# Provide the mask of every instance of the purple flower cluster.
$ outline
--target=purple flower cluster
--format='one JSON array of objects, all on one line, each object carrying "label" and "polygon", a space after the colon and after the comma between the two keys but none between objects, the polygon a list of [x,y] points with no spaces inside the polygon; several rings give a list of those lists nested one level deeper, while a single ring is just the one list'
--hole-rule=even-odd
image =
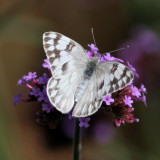
[{"label": "purple flower cluster", "polygon": [[[24,75],[19,81],[18,79],[17,85],[22,85],[28,88],[28,97],[26,98],[21,98],[21,94],[17,94],[14,98],[14,104],[17,104],[22,101],[23,102],[28,102],[35,101],[40,103],[41,105],[41,110],[36,113],[36,117],[37,117],[36,121],[44,125],[48,125],[51,128],[56,128],[58,122],[64,115],[55,109],[53,105],[50,102],[47,96],[46,90],[46,86],[48,81],[51,76],[50,66],[48,61],[49,60],[45,59],[43,64],[42,65],[43,67],[48,69],[50,73],[44,73],[42,77],[38,77],[36,72],[30,72],[26,75]],[[146,89],[144,85],[142,84],[140,88],[138,88],[132,84],[129,84],[127,87],[112,94],[103,97],[102,101],[104,102],[101,108],[103,108],[108,111],[112,113],[114,116],[113,123],[114,121],[115,126],[120,126],[121,124],[128,123],[138,122],[140,120],[136,118],[135,118],[133,113],[134,109],[133,104],[137,101],[142,101],[146,106]],[[107,54],[102,55],[98,52],[98,48],[93,44],[89,44],[90,50],[85,51],[90,59],[94,57],[98,57],[101,63],[105,61],[117,61],[123,63],[124,61],[120,59],[111,56],[110,53],[105,53]],[[79,118],[79,126],[82,127],[88,128],[89,126],[89,122],[91,119],[90,117],[86,117],[84,118]],[[135,77],[138,77],[138,74],[136,73],[136,69],[127,62],[128,67],[132,70],[135,75]],[[68,113],[68,119],[72,119],[73,118],[71,114],[72,113]]]},{"label": "purple flower cluster", "polygon": [[138,101],[142,101],[146,106],[146,98],[143,98],[147,96],[145,96],[146,90],[145,88],[143,92],[141,89],[141,87],[145,85],[143,85],[138,89],[137,87],[132,85],[129,85],[125,88],[121,90],[116,93],[113,94],[114,97],[115,95],[115,103],[113,103],[111,107],[112,107],[112,112],[114,115],[115,116],[114,121],[115,126],[120,126],[121,124],[128,123],[139,122],[139,119],[134,117],[134,114],[132,113],[135,109],[132,104]]},{"label": "purple flower cluster", "polygon": [[37,77],[37,73],[35,72],[29,72],[28,75],[24,75],[21,79],[18,80],[17,85],[22,85],[28,88],[28,98],[24,99],[24,98],[22,99],[20,94],[18,94],[15,96],[14,97],[14,104],[18,104],[21,101],[25,102],[36,101],[41,102],[42,106],[42,111],[46,111],[48,114],[53,108],[54,110],[54,106],[50,105],[52,104],[50,103],[46,93],[46,87],[48,80],[49,79],[48,74],[44,73],[42,77]]},{"label": "purple flower cluster", "polygon": [[146,89],[142,83],[141,87],[139,89],[135,86],[132,84],[129,85],[123,89],[116,92],[111,95],[107,95],[107,96],[103,98],[103,102],[105,102],[107,106],[103,108],[105,108],[108,111],[112,112],[113,116],[114,114],[114,119],[113,121],[115,126],[119,127],[122,124],[128,123],[139,122],[139,119],[134,117],[134,114],[132,113],[134,110],[133,103],[140,101],[144,102],[144,103],[146,107],[146,98],[145,93],[146,95]]},{"label": "purple flower cluster", "polygon": [[139,89],[136,87],[132,85],[129,85],[123,89],[116,92],[111,96],[115,98],[113,98],[106,96],[106,98],[104,98],[103,101],[106,102],[106,99],[107,98],[107,102],[113,101],[112,102],[109,106],[105,107],[106,110],[110,111],[114,115],[114,119],[113,121],[115,126],[119,127],[122,124],[128,123],[139,122],[139,119],[134,117],[134,114],[132,113],[134,110],[133,103],[137,101],[142,101],[146,106],[146,99],[144,94],[146,93],[146,89],[144,88],[143,92],[141,88],[145,86],[143,85],[141,85],[141,87]]}]

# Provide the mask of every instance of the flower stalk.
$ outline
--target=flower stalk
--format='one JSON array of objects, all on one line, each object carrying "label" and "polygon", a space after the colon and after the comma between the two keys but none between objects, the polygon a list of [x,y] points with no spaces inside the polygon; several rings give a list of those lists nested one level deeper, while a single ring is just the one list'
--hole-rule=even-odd
[{"label": "flower stalk", "polygon": [[78,118],[75,118],[74,126],[74,130],[73,145],[73,160],[80,160],[81,145],[81,130],[79,125],[79,121]]}]

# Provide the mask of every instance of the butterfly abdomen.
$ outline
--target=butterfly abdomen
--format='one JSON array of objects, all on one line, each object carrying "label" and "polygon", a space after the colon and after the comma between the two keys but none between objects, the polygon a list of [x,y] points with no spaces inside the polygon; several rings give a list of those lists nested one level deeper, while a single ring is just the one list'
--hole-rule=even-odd
[{"label": "butterfly abdomen", "polygon": [[89,81],[91,77],[97,66],[98,62],[98,61],[94,59],[91,61],[89,61],[86,67],[86,68],[83,73],[83,76],[77,88],[75,95],[75,101],[78,102],[78,101],[81,97],[83,94],[89,83]]}]

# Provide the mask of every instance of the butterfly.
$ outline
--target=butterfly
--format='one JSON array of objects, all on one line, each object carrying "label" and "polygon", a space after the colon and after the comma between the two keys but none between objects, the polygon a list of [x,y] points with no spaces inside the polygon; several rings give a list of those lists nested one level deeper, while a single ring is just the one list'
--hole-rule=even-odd
[{"label": "butterfly", "polygon": [[109,94],[124,88],[126,86],[133,80],[133,74],[131,70],[126,66],[118,62],[114,61],[107,61],[99,64],[99,59],[96,57],[89,59],[83,47],[79,44],[73,40],[59,33],[55,32],[47,32],[43,34],[43,44],[51,69],[52,76],[49,80],[47,84],[47,93],[49,100],[54,107],[58,110],[63,113],[68,113],[72,110],[72,117],[84,117],[89,116],[95,113],[100,107],[102,103],[102,98]]}]

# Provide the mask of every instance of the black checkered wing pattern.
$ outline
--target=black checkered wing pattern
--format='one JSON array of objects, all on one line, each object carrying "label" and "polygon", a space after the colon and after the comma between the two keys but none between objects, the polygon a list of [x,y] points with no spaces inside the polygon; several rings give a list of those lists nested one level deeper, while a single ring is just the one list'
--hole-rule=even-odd
[{"label": "black checkered wing pattern", "polygon": [[121,63],[113,61],[109,61],[101,63],[98,65],[96,73],[98,78],[98,94],[97,99],[103,98],[105,95],[112,94],[112,93],[124,88],[125,87],[131,82],[133,81],[134,75],[132,71],[125,65]]}]

